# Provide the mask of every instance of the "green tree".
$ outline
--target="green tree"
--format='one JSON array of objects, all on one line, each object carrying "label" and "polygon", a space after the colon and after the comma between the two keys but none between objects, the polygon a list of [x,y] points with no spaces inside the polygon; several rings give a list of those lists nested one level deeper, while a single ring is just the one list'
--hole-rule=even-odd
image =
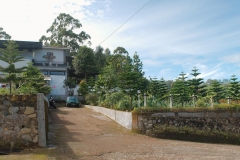
[{"label": "green tree", "polygon": [[166,83],[169,90],[170,90],[172,86],[173,80],[168,80],[164,82]]},{"label": "green tree", "polygon": [[73,61],[73,65],[75,69],[76,74],[83,74],[85,78],[86,81],[89,75],[96,74],[97,72],[95,60],[94,54],[92,49],[86,46],[81,46],[79,50],[77,55],[75,57]]},{"label": "green tree", "polygon": [[11,38],[11,36],[4,31],[3,32],[3,28],[1,26],[0,28],[0,40],[3,39],[10,40]]},{"label": "green tree", "polygon": [[219,81],[215,80],[213,80],[208,91],[209,96],[210,95],[213,95],[213,100],[214,102],[218,102],[219,104],[219,100],[224,97],[224,91]]},{"label": "green tree", "polygon": [[166,96],[168,94],[169,90],[167,85],[163,77],[162,77],[159,82],[160,86],[160,90],[159,95],[161,98],[166,98],[163,96]]},{"label": "green tree", "polygon": [[123,67],[127,65],[130,65],[132,62],[131,58],[130,58],[128,53],[125,48],[121,47],[118,47],[114,50],[113,55],[110,56],[109,60],[110,66],[111,64],[114,69],[115,69],[116,75],[117,77],[122,71],[123,73]]},{"label": "green tree", "polygon": [[133,96],[136,96],[138,88],[138,82],[139,74],[136,72],[132,72],[130,71],[128,72],[124,71],[126,72],[121,73],[119,77],[119,85],[118,83],[119,88],[123,91],[121,92],[128,94],[130,97],[130,109],[132,109],[132,100]]},{"label": "green tree", "polygon": [[5,73],[5,77],[0,79],[1,82],[6,82],[10,84],[10,94],[12,94],[12,84],[21,80],[21,79],[22,78],[17,75],[21,73],[26,69],[26,67],[16,68],[14,63],[22,61],[24,57],[20,56],[20,53],[17,48],[18,48],[18,45],[13,41],[9,41],[6,43],[4,43],[5,49],[0,49],[0,53],[1,51],[2,55],[0,55],[0,60],[4,61],[4,62],[8,63],[8,66],[6,67],[4,67],[0,65],[0,72],[1,72]]},{"label": "green tree", "polygon": [[77,91],[79,95],[86,96],[89,92],[88,86],[85,80],[82,80],[79,85],[79,87],[78,91]]},{"label": "green tree", "polygon": [[156,79],[158,78],[150,78],[149,91],[155,98],[160,99],[164,98],[168,92],[168,88],[166,83],[165,82],[164,78],[162,78],[159,80]]},{"label": "green tree", "polygon": [[159,98],[160,89],[160,85],[159,80],[156,79],[158,78],[150,78],[149,89],[149,93],[155,98]]},{"label": "green tree", "polygon": [[111,50],[110,52],[109,48],[107,48],[104,50],[104,54],[106,58],[106,65],[108,65],[110,61],[111,54]]},{"label": "green tree", "polygon": [[228,90],[229,88],[229,93],[230,99],[231,97],[234,101],[235,99],[238,104],[238,100],[240,99],[240,86],[239,81],[236,80],[239,78],[236,78],[236,75],[232,75],[230,81],[229,86]]},{"label": "green tree", "polygon": [[99,74],[96,82],[96,86],[98,91],[101,92],[102,96],[104,94],[110,94],[114,91],[117,86],[117,84],[118,80],[116,76],[115,71],[112,67],[111,65],[107,65],[109,66],[105,66],[102,71],[100,75]]},{"label": "green tree", "polygon": [[172,87],[171,90],[171,94],[173,94],[174,101],[178,101],[176,102],[181,103],[182,108],[183,107],[185,103],[190,101],[190,93],[188,81],[186,81],[187,77],[184,75],[187,75],[183,72],[182,71],[179,75],[179,78],[174,82]]},{"label": "green tree", "polygon": [[145,73],[144,73],[142,69],[143,69],[143,64],[140,59],[139,55],[135,52],[134,56],[133,54],[133,59],[132,64],[133,68],[132,70],[134,73],[135,71],[137,75],[138,75],[136,83],[137,83],[137,87],[139,91],[140,90],[142,93],[146,92],[149,82],[144,76]]},{"label": "green tree", "polygon": [[114,54],[118,54],[125,55],[123,54],[128,55],[128,51],[124,48],[122,47],[117,47],[113,52]]},{"label": "green tree", "polygon": [[97,46],[94,53],[96,62],[96,67],[99,74],[100,72],[106,64],[106,55],[102,52],[104,51],[103,47],[99,46]]},{"label": "green tree", "polygon": [[191,88],[191,94],[195,96],[206,96],[206,93],[207,89],[205,89],[206,85],[205,87],[204,82],[202,78],[196,78],[202,73],[199,73],[197,68],[195,67],[194,67],[191,74],[193,77],[193,79],[189,80],[190,90]]},{"label": "green tree", "polygon": [[140,73],[143,77],[144,73],[143,70],[142,72],[143,66],[143,64],[140,59],[138,54],[135,52],[135,54],[133,56],[133,69],[134,71]]},{"label": "green tree", "polygon": [[[83,26],[82,25],[79,20],[72,17],[71,15],[63,13],[60,13],[58,17],[56,18],[52,24],[48,30],[47,28],[47,33],[48,33],[52,34],[48,37],[44,35],[41,37],[39,41],[43,42],[46,45],[57,46],[70,47],[71,49],[72,54],[77,53],[78,50],[81,45],[83,45],[84,42],[90,39],[90,37],[86,32],[82,31],[80,33],[76,33],[74,32],[75,28],[77,30],[81,28]],[[88,41],[89,44],[92,42]]]},{"label": "green tree", "polygon": [[74,89],[75,89],[77,85],[76,81],[77,82],[76,78],[72,77],[69,77],[62,82],[64,82],[64,86],[62,87],[66,88],[64,87],[68,87],[70,91],[69,92],[68,94],[71,95],[73,95]]},{"label": "green tree", "polygon": [[44,93],[42,94],[46,95],[51,93],[51,87],[45,83],[44,76],[40,70],[32,65],[32,63],[29,63],[26,69],[23,73],[23,79],[21,85],[18,90],[20,90],[17,92],[22,93],[28,94],[31,93]]},{"label": "green tree", "polygon": [[89,79],[88,77],[87,83],[89,90],[90,93],[94,93],[95,91],[95,87],[94,89],[95,85],[95,78],[94,77],[90,77]]}]

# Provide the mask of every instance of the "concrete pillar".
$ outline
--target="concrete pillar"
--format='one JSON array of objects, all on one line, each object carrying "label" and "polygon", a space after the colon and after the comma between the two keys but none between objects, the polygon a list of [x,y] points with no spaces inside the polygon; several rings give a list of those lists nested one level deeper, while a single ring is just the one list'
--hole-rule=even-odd
[{"label": "concrete pillar", "polygon": [[37,96],[37,112],[38,128],[38,143],[40,147],[46,147],[46,127],[45,112],[44,99],[44,95],[42,93],[38,93]]},{"label": "concrete pillar", "polygon": [[147,94],[145,92],[144,97],[144,107],[148,106],[147,105]]},{"label": "concrete pillar", "polygon": [[230,104],[230,97],[226,98],[228,99],[227,103]]}]

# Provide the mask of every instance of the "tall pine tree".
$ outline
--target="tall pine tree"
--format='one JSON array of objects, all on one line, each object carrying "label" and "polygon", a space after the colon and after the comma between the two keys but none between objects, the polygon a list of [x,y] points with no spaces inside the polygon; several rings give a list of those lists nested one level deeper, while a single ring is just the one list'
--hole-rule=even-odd
[{"label": "tall pine tree", "polygon": [[209,95],[213,95],[213,101],[215,102],[219,102],[220,99],[224,98],[224,91],[219,81],[215,80],[213,80],[209,89],[208,92]]},{"label": "tall pine tree", "polygon": [[231,79],[229,86],[229,94],[230,98],[232,98],[234,100],[236,100],[237,104],[240,98],[240,86],[239,81],[236,80],[239,78],[236,78],[236,75],[232,75],[230,81]]},{"label": "tall pine tree", "polygon": [[174,82],[172,87],[171,89],[171,93],[173,96],[174,101],[176,101],[181,104],[182,108],[184,105],[184,103],[186,103],[190,101],[190,93],[189,84],[187,80],[186,81],[187,77],[184,75],[187,75],[183,72],[182,71],[179,75],[179,78]]},{"label": "tall pine tree", "polygon": [[0,53],[1,51],[2,55],[0,55],[0,60],[1,60],[7,63],[9,65],[6,67],[4,67],[0,65],[0,72],[6,73],[4,78],[0,78],[0,82],[5,82],[10,84],[10,94],[12,94],[12,84],[17,82],[21,80],[21,79],[22,78],[17,75],[21,73],[27,68],[25,67],[17,68],[15,67],[15,63],[18,62],[23,61],[23,58],[25,57],[20,56],[20,53],[17,48],[18,48],[18,45],[13,41],[9,41],[6,43],[4,43],[5,49],[0,49]]},{"label": "tall pine tree", "polygon": [[191,90],[191,94],[195,96],[206,96],[206,92],[207,90],[205,84],[204,86],[203,78],[198,78],[198,76],[202,73],[199,73],[197,68],[195,67],[194,67],[191,74],[193,77],[193,79],[189,80],[189,85]]}]

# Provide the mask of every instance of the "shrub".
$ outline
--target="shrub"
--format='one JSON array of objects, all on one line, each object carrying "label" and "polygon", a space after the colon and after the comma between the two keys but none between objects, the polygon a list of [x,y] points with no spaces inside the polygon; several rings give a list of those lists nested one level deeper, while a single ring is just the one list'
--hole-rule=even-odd
[{"label": "shrub", "polygon": [[205,107],[209,106],[208,101],[205,97],[200,97],[196,102],[196,107]]},{"label": "shrub", "polygon": [[105,98],[105,103],[111,107],[112,108],[117,105],[119,101],[123,99],[124,96],[125,98],[125,94],[121,92],[117,92],[113,93],[111,95],[107,96],[106,100]]},{"label": "shrub", "polygon": [[[138,106],[138,101],[136,100],[135,99],[132,103],[132,107],[135,108],[139,107]],[[141,105],[140,104],[140,106],[141,106]]]},{"label": "shrub", "polygon": [[121,110],[128,110],[130,107],[130,101],[129,100],[126,96],[118,102],[117,107],[116,109]]},{"label": "shrub", "polygon": [[10,92],[11,91],[7,88],[0,88],[0,94],[9,94]]},{"label": "shrub", "polygon": [[86,95],[85,99],[87,104],[94,105],[95,106],[99,104],[97,103],[99,98],[100,97],[96,94],[89,94],[87,95]]}]

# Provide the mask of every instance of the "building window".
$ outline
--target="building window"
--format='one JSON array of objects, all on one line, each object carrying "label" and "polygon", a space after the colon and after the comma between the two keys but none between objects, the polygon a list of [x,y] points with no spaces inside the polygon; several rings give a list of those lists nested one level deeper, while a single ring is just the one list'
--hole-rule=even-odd
[{"label": "building window", "polygon": [[63,71],[50,71],[50,75],[65,75],[65,72]]},{"label": "building window", "polygon": [[53,57],[53,52],[47,52],[47,55],[52,55]]},{"label": "building window", "polygon": [[48,75],[48,71],[43,71],[41,72],[45,75]]}]

